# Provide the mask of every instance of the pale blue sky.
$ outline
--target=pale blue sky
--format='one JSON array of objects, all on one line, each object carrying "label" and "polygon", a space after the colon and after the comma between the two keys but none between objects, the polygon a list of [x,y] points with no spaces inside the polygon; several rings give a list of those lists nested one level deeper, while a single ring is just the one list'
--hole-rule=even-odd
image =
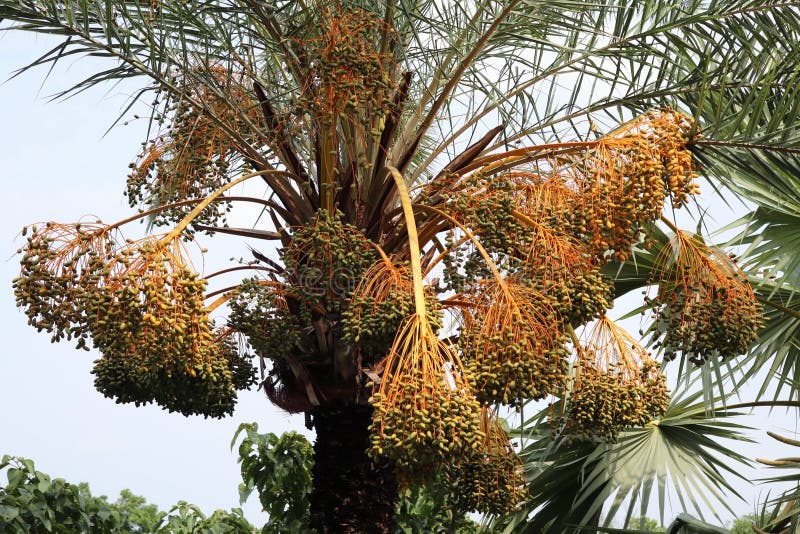
[{"label": "pale blue sky", "polygon": [[[25,316],[15,308],[10,282],[19,270],[14,252],[23,242],[17,235],[24,224],[45,220],[71,221],[89,213],[109,222],[130,214],[123,192],[128,163],[134,158],[144,135],[144,121],[114,128],[106,137],[102,136],[127,100],[125,86],[90,91],[63,102],[47,103],[47,96],[77,80],[90,64],[69,59],[40,89],[45,72],[42,68],[0,85],[0,170],[6,201],[0,215],[0,320],[5,344],[0,356],[0,453],[26,456],[35,460],[39,469],[73,482],[88,481],[94,493],[116,497],[121,488],[128,488],[165,508],[182,499],[198,505],[205,511],[238,506],[237,486],[240,480],[235,456],[228,447],[234,430],[240,422],[258,421],[262,431],[304,430],[302,417],[279,413],[258,391],[244,392],[234,416],[221,421],[170,414],[154,406],[136,408],[131,405],[118,405],[96,392],[92,385],[91,362],[98,354],[76,351],[69,344],[51,345],[48,337],[26,326]],[[52,40],[30,35],[0,35],[0,80],[47,50]],[[795,430],[796,416],[778,412],[744,421],[784,433]],[[773,443],[762,431],[754,436],[765,444],[736,448],[748,456],[777,457],[791,452]],[[748,502],[730,505],[744,513],[751,512],[760,487],[738,484]],[[246,248],[237,240],[226,239],[220,258],[247,254]],[[263,521],[253,499],[246,513],[255,524]],[[732,218],[717,205],[715,214],[722,220]],[[747,471],[750,480],[764,475],[762,470]]]}]

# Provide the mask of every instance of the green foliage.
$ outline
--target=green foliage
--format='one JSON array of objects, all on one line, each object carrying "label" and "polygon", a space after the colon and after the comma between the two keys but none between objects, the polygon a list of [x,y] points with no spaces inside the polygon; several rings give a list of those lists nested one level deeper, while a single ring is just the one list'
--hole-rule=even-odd
[{"label": "green foliage", "polygon": [[5,471],[8,484],[0,489],[0,533],[21,534],[44,532],[62,534],[86,533],[99,534],[195,534],[201,532],[205,534],[253,534],[256,530],[244,517],[241,509],[234,509],[230,512],[219,510],[207,517],[195,506],[181,501],[168,512],[160,511],[156,505],[147,503],[145,499],[126,489],[122,490],[116,502],[110,504],[105,496],[93,497],[86,483],[74,485],[59,478],[54,479],[35,469],[33,460],[5,455],[0,463],[0,471]]},{"label": "green foliage", "polygon": [[244,517],[241,509],[233,509],[230,513],[222,510],[217,510],[207,517],[202,512],[198,507],[180,500],[165,517],[165,523],[157,530],[155,534],[195,534],[200,532],[211,534],[253,534],[257,531]]},{"label": "green foliage", "polygon": [[32,460],[5,455],[0,463],[0,471],[5,471],[8,484],[0,490],[0,531],[12,534],[24,534],[32,531],[60,533],[89,532],[101,534],[122,532],[126,522],[122,513],[107,503],[104,499],[92,497],[86,485],[75,485],[58,478],[54,479],[36,469]]},{"label": "green foliage", "polygon": [[[742,476],[736,469],[737,464],[748,464],[748,459],[723,445],[723,441],[751,441],[742,434],[747,428],[732,421],[743,412],[717,404],[713,411],[708,412],[702,400],[703,392],[688,389],[675,392],[666,413],[658,420],[643,427],[620,432],[617,442],[563,441],[553,437],[546,409],[528,419],[514,434],[526,441],[520,453],[529,470],[531,497],[519,512],[497,520],[493,525],[506,527],[506,532],[539,534],[543,532],[562,533],[576,531],[568,525],[599,526],[603,511],[608,525],[619,511],[627,528],[636,529],[635,507],[640,506],[644,515],[652,499],[658,503],[659,512],[663,515],[667,495],[675,496],[685,503],[695,503],[692,511],[702,518],[704,513],[698,502],[715,503],[732,511],[726,495],[737,495],[730,479]],[[680,473],[680,481],[670,481],[671,476]],[[563,487],[574,487],[576,491],[564,492]],[[528,517],[534,507],[538,511],[534,516]]]},{"label": "green foliage", "polygon": [[[33,460],[5,455],[0,465],[0,472],[4,471],[9,483],[0,489],[0,532],[12,534],[26,534],[32,531],[71,534],[77,532],[88,532],[100,534],[252,534],[259,531],[245,519],[241,509],[235,508],[229,512],[218,510],[207,516],[195,505],[180,501],[167,512],[127,489],[122,490],[118,499],[112,503],[104,496],[94,497],[85,483],[75,485],[35,470]],[[243,479],[239,489],[242,503],[256,490],[263,508],[269,515],[268,521],[260,531],[264,534],[282,534],[309,533],[309,496],[311,489],[312,447],[302,435],[290,431],[279,436],[272,433],[259,434],[256,423],[241,424],[234,437],[232,446],[241,438],[238,449]],[[480,528],[456,506],[458,490],[439,476],[424,485],[416,485],[403,490],[397,510],[397,534],[425,534],[445,531],[460,534],[476,534]]]},{"label": "green foliage", "polygon": [[659,522],[654,519],[647,517],[642,517],[639,521],[633,520],[631,525],[641,531],[648,532],[666,532],[666,527],[660,526]]},{"label": "green foliage", "polygon": [[156,532],[159,526],[162,522],[166,513],[159,510],[155,504],[147,504],[146,498],[134,494],[128,489],[121,490],[119,498],[114,502],[112,506],[119,510],[130,524],[134,531],[147,532]]},{"label": "green foliage", "polygon": [[239,459],[243,481],[239,489],[241,503],[245,501],[253,491],[257,491],[263,510],[269,514],[269,520],[262,530],[263,534],[283,534],[309,532],[309,497],[311,490],[311,470],[313,466],[313,449],[304,436],[294,432],[288,432],[278,436],[273,433],[259,434],[257,423],[241,424],[235,433],[231,446],[235,445],[240,435],[244,436],[238,448]]},{"label": "green foliage", "polygon": [[753,526],[759,526],[758,516],[755,514],[746,514],[734,520],[730,526],[729,530],[730,530],[732,534],[754,534]]},{"label": "green foliage", "polygon": [[[788,484],[792,485],[775,497],[766,499],[761,504],[752,521],[766,532],[796,532],[800,527],[800,457],[790,456],[774,460],[758,459],[758,462],[769,466],[772,473],[765,481],[784,485]],[[800,448],[800,441],[771,432],[766,432],[770,437],[782,443],[793,447]]]},{"label": "green foliage", "polygon": [[448,484],[440,475],[433,478],[423,485],[412,485],[401,492],[396,515],[397,527],[395,531],[399,534],[425,534],[437,532],[450,532],[456,534],[477,534],[480,530],[479,526],[463,513],[457,504],[459,488]]},{"label": "green foliage", "polygon": [[[309,532],[309,495],[311,491],[311,472],[313,465],[313,448],[303,435],[293,432],[287,432],[279,436],[272,433],[259,434],[257,423],[244,423],[237,429],[232,442],[232,447],[241,439],[238,446],[243,482],[240,486],[240,498],[243,503],[255,489],[258,494],[260,502],[270,519],[260,532],[264,534],[289,534]],[[434,532],[453,532],[457,534],[473,534],[479,531],[477,524],[467,517],[459,505],[459,492],[463,489],[449,483],[442,476],[435,476],[423,484],[411,486],[402,491],[397,507],[396,530],[397,534],[426,534]]]}]

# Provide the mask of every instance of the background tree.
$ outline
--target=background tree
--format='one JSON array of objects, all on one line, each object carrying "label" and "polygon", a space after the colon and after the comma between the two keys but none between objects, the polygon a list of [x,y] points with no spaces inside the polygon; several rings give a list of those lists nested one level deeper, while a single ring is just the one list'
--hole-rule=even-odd
[{"label": "background tree", "polygon": [[240,488],[240,499],[243,504],[253,490],[257,491],[262,508],[270,517],[261,532],[265,534],[275,533],[310,532],[310,520],[309,497],[311,489],[311,474],[313,463],[313,454],[311,446],[302,435],[292,432],[278,436],[272,433],[259,434],[257,424],[242,424],[233,439],[232,446],[237,442],[240,434],[244,434],[238,447],[243,482]]},{"label": "background tree", "polygon": [[653,532],[665,532],[666,528],[660,525],[658,521],[654,519],[645,517],[640,520],[638,527],[641,530]]},{"label": "background tree", "polygon": [[120,495],[113,505],[123,514],[127,517],[129,522],[139,531],[144,532],[155,532],[163,520],[166,513],[159,510],[155,504],[147,504],[145,497],[133,494],[129,489],[123,489],[120,493]]},{"label": "background tree", "polygon": [[[111,502],[104,496],[92,496],[87,483],[73,484],[37,471],[32,460],[5,455],[0,467],[6,476],[7,484],[0,488],[0,530],[11,533],[44,532],[80,532],[162,534],[186,533],[251,534],[255,532],[288,534],[311,532],[308,496],[311,492],[312,446],[303,436],[291,431],[280,436],[270,433],[260,434],[255,423],[241,425],[230,445],[237,448],[243,482],[240,488],[240,497],[242,505],[255,489],[263,509],[268,515],[267,522],[260,528],[254,527],[244,518],[240,509],[228,511],[217,510],[208,517],[197,507],[182,500],[166,512],[125,488],[116,501]],[[407,488],[401,497],[398,507],[396,532],[425,534],[433,532],[476,533],[480,529],[449,499],[455,492],[440,483]]]},{"label": "background tree", "polygon": [[[42,66],[77,52],[111,57],[110,67],[64,93],[127,77],[148,77],[140,96],[152,93],[152,134],[131,170],[126,196],[141,213],[120,222],[45,223],[29,228],[15,295],[35,328],[101,351],[94,369],[96,389],[119,402],[156,403],[171,411],[220,417],[233,411],[236,391],[258,382],[272,401],[290,412],[305,412],[317,432],[310,522],[319,532],[391,531],[399,486],[440,477],[463,488],[461,507],[498,514],[522,505],[521,518],[536,507],[526,493],[522,466],[496,416],[497,407],[553,397],[552,409],[537,419],[549,436],[533,456],[552,467],[571,453],[599,468],[589,495],[558,506],[568,515],[534,517],[545,527],[598,522],[600,503],[619,482],[609,475],[610,460],[651,441],[682,449],[681,468],[695,468],[704,487],[723,484],[708,450],[727,451],[714,442],[724,424],[684,418],[698,407],[669,401],[664,375],[650,353],[604,313],[617,295],[645,286],[658,286],[644,304],[657,315],[648,341],[668,359],[713,370],[758,342],[763,355],[775,340],[777,321],[757,340],[764,303],[784,322],[790,315],[776,284],[768,295],[756,295],[750,282],[770,283],[759,268],[745,273],[727,254],[691,232],[682,231],[661,213],[685,206],[698,191],[696,172],[740,191],[770,170],[780,177],[796,175],[797,6],[790,2],[491,2],[348,2],[325,4],[198,1],[73,3],[0,0],[0,15],[25,30],[65,35],[65,41],[33,64]],[[232,288],[206,289],[232,270],[200,276],[191,265],[189,243],[215,231],[278,244],[274,253],[254,250],[254,263],[233,268],[260,272]],[[223,219],[232,203],[258,203],[272,225],[229,229]],[[173,229],[133,241],[122,236],[123,225],[142,218]],[[233,187],[252,179],[264,180],[270,192],[265,197],[232,196]],[[219,326],[211,319],[225,304],[230,316]],[[576,484],[575,474],[557,470],[562,483]],[[652,477],[628,484],[650,492]],[[250,353],[261,362],[256,381]],[[700,434],[700,441],[665,438]]]},{"label": "background tree", "polygon": [[257,531],[243,516],[241,510],[235,509],[230,512],[218,510],[207,518],[196,506],[181,501],[168,512],[160,511],[154,504],[147,504],[145,499],[124,489],[117,500],[111,504],[105,496],[93,497],[87,484],[83,483],[75,485],[60,478],[53,478],[35,469],[33,460],[18,457],[4,456],[0,465],[0,471],[4,471],[8,483],[0,489],[0,530],[10,533],[49,532],[58,533],[89,532],[101,534],[138,533],[146,534],[189,533],[204,532],[222,534],[251,534]]},{"label": "background tree", "polygon": [[[313,453],[311,445],[302,435],[290,431],[279,436],[272,433],[259,433],[255,423],[241,425],[233,439],[232,446],[238,442],[238,451],[243,481],[240,487],[240,496],[242,504],[255,489],[264,511],[269,515],[268,521],[261,530],[262,533],[293,533],[310,532],[310,518],[309,495],[311,491],[311,475],[313,464]],[[433,532],[450,532],[465,534],[480,532],[478,525],[467,516],[457,503],[458,488],[452,488],[440,480],[434,480],[425,485],[416,485],[407,488],[401,493],[397,508],[395,532],[407,534],[423,534]]]},{"label": "background tree", "polygon": [[759,522],[756,514],[746,514],[736,519],[731,523],[730,529],[733,534],[752,534],[754,532],[753,525],[757,526]]}]

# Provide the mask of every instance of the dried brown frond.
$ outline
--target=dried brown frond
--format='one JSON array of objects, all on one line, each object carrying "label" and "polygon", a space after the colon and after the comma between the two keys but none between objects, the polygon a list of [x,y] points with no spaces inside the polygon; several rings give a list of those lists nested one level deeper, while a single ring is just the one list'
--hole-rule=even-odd
[{"label": "dried brown frond", "polygon": [[302,413],[311,410],[314,406],[309,399],[305,390],[299,382],[293,378],[286,380],[279,380],[275,378],[269,377],[264,381],[263,388],[266,396],[273,404],[288,413],[295,414]]}]

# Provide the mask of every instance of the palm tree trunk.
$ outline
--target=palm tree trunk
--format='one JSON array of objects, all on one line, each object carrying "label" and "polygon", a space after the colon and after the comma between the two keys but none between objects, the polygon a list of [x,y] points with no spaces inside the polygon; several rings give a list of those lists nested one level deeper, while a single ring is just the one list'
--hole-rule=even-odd
[{"label": "palm tree trunk", "polygon": [[393,533],[395,509],[398,496],[398,486],[393,467],[387,461],[375,465],[365,453],[369,444],[369,427],[372,411],[372,406],[338,403],[314,408],[312,412],[313,423],[317,436],[314,446],[313,488],[310,498],[311,526],[320,534],[361,533]]}]

